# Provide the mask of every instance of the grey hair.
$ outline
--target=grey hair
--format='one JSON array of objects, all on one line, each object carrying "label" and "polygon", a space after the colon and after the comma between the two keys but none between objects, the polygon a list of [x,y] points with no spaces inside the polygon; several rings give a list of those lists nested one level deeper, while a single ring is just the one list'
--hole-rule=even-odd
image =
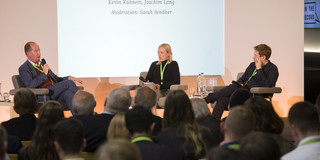
[{"label": "grey hair", "polygon": [[193,98],[189,101],[191,101],[192,106],[195,116],[195,118],[198,122],[201,121],[209,115],[210,115],[210,111],[207,105],[207,104],[204,99],[197,98]]},{"label": "grey hair", "polygon": [[96,105],[96,102],[94,97],[93,94],[90,93],[85,91],[78,91],[74,96],[72,102],[73,109],[75,110],[78,115],[92,115],[94,113],[94,109]]},{"label": "grey hair", "polygon": [[123,88],[117,88],[113,90],[112,90],[107,97],[105,104],[105,108],[113,110],[119,112],[124,112],[128,110],[131,103],[132,102],[130,94],[128,90]]}]

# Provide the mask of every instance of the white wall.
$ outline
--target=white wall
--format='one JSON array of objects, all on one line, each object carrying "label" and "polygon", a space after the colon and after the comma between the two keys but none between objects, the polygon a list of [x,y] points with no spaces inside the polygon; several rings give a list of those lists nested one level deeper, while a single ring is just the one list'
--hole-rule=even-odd
[{"label": "white wall", "polygon": [[302,0],[244,0],[236,1],[230,0],[226,0],[225,31],[225,51],[226,71],[223,77],[226,83],[230,83],[231,79],[235,79],[237,72],[242,71],[247,67],[253,56],[253,46],[262,43],[268,44],[272,49],[271,61],[278,66],[280,76],[276,85],[282,87],[283,91],[280,95],[275,95],[273,99],[277,111],[281,116],[286,116],[289,108],[294,102],[303,100],[304,90],[304,84],[303,80],[304,72],[303,52],[304,46],[304,26],[303,11],[304,1]]},{"label": "white wall", "polygon": [[[280,74],[277,85],[283,88],[283,93],[274,96],[273,101],[278,113],[282,116],[286,116],[289,108],[294,102],[303,100],[303,47],[304,43],[303,16],[303,0],[225,0],[225,75],[222,76],[224,83],[229,84],[233,78],[234,80],[237,73],[244,70],[252,60],[253,52],[253,46],[261,43],[265,43],[271,46],[273,50],[271,61],[278,66]],[[36,41],[40,46],[42,55],[54,71],[58,71],[57,54],[57,21],[56,0],[30,0],[26,1],[6,0],[0,0],[0,34],[2,38],[0,40],[1,56],[0,63],[1,74],[0,81],[2,83],[2,92],[8,91],[13,88],[11,77],[14,74],[18,74],[18,68],[26,59],[23,49],[24,44],[28,41]],[[134,83],[138,80],[131,78],[109,78],[110,81],[122,80],[117,83],[124,84]],[[86,87],[93,91],[99,90],[97,86]]]}]

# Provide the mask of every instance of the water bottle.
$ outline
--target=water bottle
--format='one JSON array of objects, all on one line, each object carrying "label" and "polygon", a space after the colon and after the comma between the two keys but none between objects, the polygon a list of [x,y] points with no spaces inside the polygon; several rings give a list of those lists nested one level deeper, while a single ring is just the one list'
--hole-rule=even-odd
[{"label": "water bottle", "polygon": [[201,88],[200,86],[201,90],[200,88],[201,92],[201,97],[205,97],[204,96],[206,92],[206,90],[205,85],[206,87],[205,83],[205,79],[203,71],[201,74],[201,79],[200,77],[201,81]]},{"label": "water bottle", "polygon": [[201,74],[199,74],[197,78],[197,94],[200,95],[201,95],[201,84],[202,86],[201,81]]}]

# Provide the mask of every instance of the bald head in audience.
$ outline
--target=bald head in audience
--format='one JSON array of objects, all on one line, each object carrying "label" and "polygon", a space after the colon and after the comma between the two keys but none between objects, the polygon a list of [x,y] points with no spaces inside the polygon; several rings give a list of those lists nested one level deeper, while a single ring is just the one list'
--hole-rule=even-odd
[{"label": "bald head in audience", "polygon": [[96,102],[94,97],[93,94],[90,93],[85,91],[78,91],[74,96],[72,101],[73,109],[77,115],[93,115],[94,113],[94,109],[96,105]]},{"label": "bald head in audience", "polygon": [[109,93],[109,94],[106,99],[105,106],[105,111],[113,113],[124,112],[126,112],[129,108],[132,102],[130,94],[128,90],[123,88],[117,88],[113,90]]}]

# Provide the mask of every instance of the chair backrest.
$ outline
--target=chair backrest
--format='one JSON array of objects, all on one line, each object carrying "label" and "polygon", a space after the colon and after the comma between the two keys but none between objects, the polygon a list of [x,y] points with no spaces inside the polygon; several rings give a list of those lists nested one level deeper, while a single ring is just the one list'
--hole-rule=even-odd
[{"label": "chair backrest", "polygon": [[[145,80],[148,72],[144,71],[142,72],[140,72],[140,77],[144,78]],[[139,86],[143,86],[143,80],[142,82],[139,78]]]},{"label": "chair backrest", "polygon": [[245,72],[239,72],[237,75],[237,80],[239,80],[242,76],[244,73]]},{"label": "chair backrest", "polygon": [[25,86],[21,79],[19,75],[13,75],[12,77],[12,81],[15,89],[24,88],[25,88]]}]

